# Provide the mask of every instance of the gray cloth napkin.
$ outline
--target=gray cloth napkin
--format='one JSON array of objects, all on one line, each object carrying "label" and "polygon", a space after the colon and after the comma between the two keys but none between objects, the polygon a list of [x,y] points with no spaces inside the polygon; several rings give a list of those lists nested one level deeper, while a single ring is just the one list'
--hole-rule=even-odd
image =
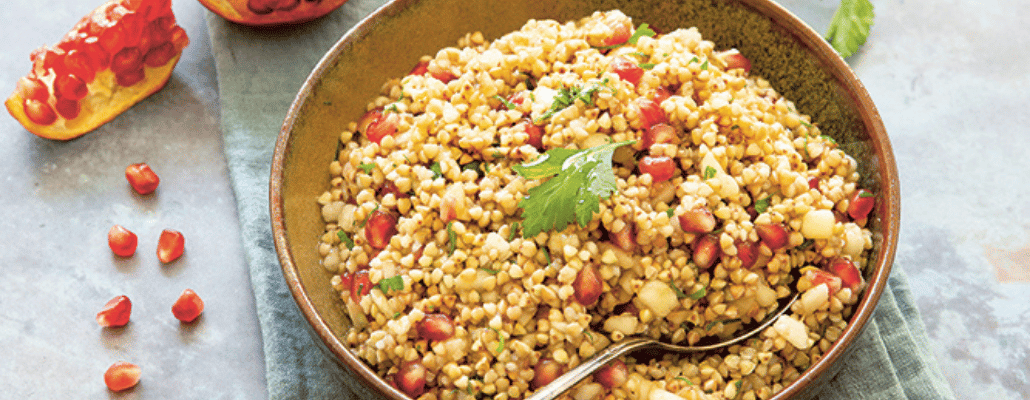
[{"label": "gray cloth napkin", "polygon": [[[209,12],[207,22],[218,77],[224,146],[237,203],[243,243],[250,271],[264,345],[268,391],[270,399],[374,398],[366,387],[352,379],[315,341],[288,290],[281,273],[273,246],[268,204],[268,183],[271,159],[276,137],[285,115],[301,84],[326,51],[349,29],[385,2],[381,0],[351,0],[328,16],[300,26],[271,29],[255,29],[227,22]],[[905,274],[896,266],[873,318],[848,355],[842,359],[839,371],[814,397],[832,399],[949,399],[954,397],[933,357],[923,325],[910,292]]]}]

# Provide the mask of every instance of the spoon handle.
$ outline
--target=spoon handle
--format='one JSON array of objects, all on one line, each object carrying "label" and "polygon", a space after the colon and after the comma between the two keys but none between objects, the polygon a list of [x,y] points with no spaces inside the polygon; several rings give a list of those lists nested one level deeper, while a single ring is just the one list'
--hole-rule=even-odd
[{"label": "spoon handle", "polygon": [[657,341],[642,337],[628,337],[608,347],[604,350],[583,362],[576,367],[560,376],[550,383],[536,391],[525,400],[539,400],[554,399],[591,374],[619,356],[638,349],[654,345]]}]

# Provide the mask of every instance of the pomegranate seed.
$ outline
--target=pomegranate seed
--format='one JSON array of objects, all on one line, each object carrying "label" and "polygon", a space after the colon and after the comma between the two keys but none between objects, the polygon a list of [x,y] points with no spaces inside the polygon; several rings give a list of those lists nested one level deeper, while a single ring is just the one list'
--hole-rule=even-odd
[{"label": "pomegranate seed", "polygon": [[150,166],[144,163],[139,163],[128,166],[125,172],[126,178],[134,190],[141,195],[145,195],[154,192],[160,183],[160,179],[153,171]]},{"label": "pomegranate seed", "polygon": [[651,94],[650,99],[655,103],[659,105],[665,100],[672,96],[673,92],[669,88],[663,87],[659,87]]},{"label": "pomegranate seed", "polygon": [[172,230],[164,229],[159,238],[157,250],[158,259],[163,263],[169,263],[179,258],[184,253],[184,237],[180,232]]},{"label": "pomegranate seed", "polygon": [[590,306],[597,302],[603,292],[603,283],[602,278],[595,266],[588,264],[580,270],[572,284],[576,301],[585,306]]},{"label": "pomegranate seed", "polygon": [[23,104],[23,106],[26,116],[33,122],[40,125],[51,125],[56,121],[57,115],[51,107],[46,103],[42,101],[34,99],[26,99]]},{"label": "pomegranate seed", "polygon": [[852,196],[848,206],[847,213],[854,220],[861,220],[867,218],[875,204],[875,195],[864,189],[859,189]]},{"label": "pomegranate seed", "polygon": [[842,285],[842,281],[841,278],[829,272],[815,268],[810,268],[805,271],[804,275],[811,283],[812,287],[822,284],[827,285],[828,291],[831,296],[841,289]]},{"label": "pomegranate seed", "polygon": [[651,100],[646,98],[640,98],[635,101],[635,106],[639,109],[641,126],[645,129],[660,123],[668,124],[669,122],[664,110],[662,110],[658,104]]},{"label": "pomegranate seed", "polygon": [[531,145],[540,151],[544,148],[543,143],[543,139],[544,131],[543,127],[537,125],[528,119],[524,119],[520,124],[528,136],[526,143]]},{"label": "pomegranate seed", "polygon": [[394,378],[394,383],[396,387],[407,395],[412,398],[416,398],[420,396],[425,392],[426,378],[427,370],[418,360],[413,360],[401,364]]},{"label": "pomegranate seed", "polygon": [[612,61],[612,71],[625,81],[631,83],[635,86],[639,85],[640,80],[644,74],[644,70],[633,61],[625,57],[618,56]]},{"label": "pomegranate seed", "polygon": [[706,233],[711,232],[715,229],[717,222],[715,217],[710,210],[704,207],[699,207],[685,212],[678,217],[681,229],[686,232],[693,233]]},{"label": "pomegranate seed", "polygon": [[721,254],[721,250],[718,238],[714,235],[710,234],[706,234],[698,237],[693,244],[693,261],[699,269],[706,269],[712,266],[719,258]]},{"label": "pomegranate seed", "polygon": [[776,224],[756,224],[755,229],[762,242],[771,250],[775,251],[784,247],[788,244],[789,236],[784,226],[778,223]]},{"label": "pomegranate seed", "polygon": [[111,60],[110,70],[116,74],[122,74],[137,70],[142,66],[143,56],[138,48],[134,47],[125,48],[115,53]]},{"label": "pomegranate seed", "polygon": [[96,68],[93,63],[94,63],[84,52],[77,49],[71,49],[65,57],[65,64],[69,72],[79,77],[86,83],[92,82],[95,77],[95,72]]},{"label": "pomegranate seed", "polygon": [[118,392],[129,389],[137,385],[140,379],[141,374],[141,370],[137,365],[127,362],[120,361],[111,365],[106,371],[104,375],[104,381],[109,390]]},{"label": "pomegranate seed", "polygon": [[44,102],[49,98],[49,92],[46,86],[38,78],[22,77],[17,83],[17,88],[22,98],[27,99],[38,100]]},{"label": "pomegranate seed", "polygon": [[808,183],[809,188],[812,189],[818,190],[819,186],[819,177],[815,176],[809,178]]},{"label": "pomegranate seed", "polygon": [[63,118],[67,120],[75,119],[81,113],[81,105],[77,100],[73,100],[60,98],[55,103],[55,108],[58,114]]},{"label": "pomegranate seed", "polygon": [[197,319],[204,310],[204,303],[198,295],[193,290],[186,288],[181,294],[172,306],[171,310],[176,319],[187,323],[192,322]]},{"label": "pomegranate seed", "polygon": [[542,388],[553,381],[558,377],[564,373],[562,365],[551,359],[541,359],[536,366],[534,370],[534,376],[531,382],[532,388],[535,390]]},{"label": "pomegranate seed", "polygon": [[749,73],[751,69],[751,64],[750,60],[738,52],[736,51],[731,51],[725,54],[723,58],[727,65],[726,70],[739,69],[743,69],[745,73]]},{"label": "pomegranate seed", "polygon": [[130,87],[144,80],[145,78],[145,73],[141,65],[139,69],[132,71],[125,72],[116,75],[116,83],[123,87]]},{"label": "pomegranate seed", "polygon": [[262,15],[268,14],[272,13],[275,9],[275,0],[247,0],[247,9],[255,14]]},{"label": "pomegranate seed", "polygon": [[529,92],[527,90],[523,90],[512,94],[506,99],[511,103],[517,105],[523,105],[527,98]]},{"label": "pomegranate seed", "polygon": [[631,222],[620,231],[616,232],[609,232],[609,237],[611,242],[623,250],[629,252],[633,252],[636,247],[636,244],[634,232],[634,224]]},{"label": "pomegranate seed", "polygon": [[652,177],[652,182],[663,182],[672,178],[675,174],[675,163],[672,158],[665,156],[644,156],[640,161],[638,167],[641,173],[650,174]]},{"label": "pomegranate seed", "polygon": [[464,206],[465,196],[464,190],[459,185],[452,185],[446,190],[441,198],[439,216],[440,220],[446,223],[454,220],[458,218],[459,211],[459,207]]},{"label": "pomegranate seed", "polygon": [[437,341],[449,339],[453,335],[455,330],[452,321],[446,314],[434,313],[432,314],[426,314],[424,318],[416,324],[416,329],[420,338]]},{"label": "pomegranate seed", "polygon": [[372,110],[365,114],[359,123],[359,132],[364,133],[367,138],[371,141],[379,144],[385,136],[392,135],[398,130],[399,124],[399,116],[391,113],[384,113],[379,110]]},{"label": "pomegranate seed", "polygon": [[369,277],[368,270],[359,270],[350,276],[350,294],[353,301],[358,302],[362,299],[361,298],[371,292],[373,286]]},{"label": "pomegranate seed", "polygon": [[389,180],[386,180],[383,185],[378,192],[380,198],[384,197],[389,194],[393,194],[395,198],[407,198],[411,196],[407,193],[403,193],[399,190],[394,182]]},{"label": "pomegranate seed", "polygon": [[427,61],[421,61],[415,65],[408,74],[409,75],[420,76],[424,75],[428,72],[428,68],[429,62]]},{"label": "pomegranate seed", "polygon": [[59,75],[55,80],[54,85],[56,93],[62,98],[73,100],[79,100],[85,97],[88,93],[88,89],[85,82],[80,78],[72,74]]},{"label": "pomegranate seed", "polygon": [[386,211],[376,209],[368,217],[365,228],[365,238],[373,249],[383,249],[387,247],[391,238],[397,233],[397,217]]},{"label": "pomegranate seed", "polygon": [[745,268],[745,269],[753,267],[757,262],[759,254],[759,248],[754,242],[746,241],[736,243],[737,255],[741,262],[741,268]]},{"label": "pomegranate seed", "polygon": [[108,231],[108,242],[112,252],[121,257],[131,257],[136,251],[138,240],[137,235],[120,225],[115,225]]},{"label": "pomegranate seed", "polygon": [[170,32],[171,41],[180,51],[186,47],[189,43],[189,39],[184,29],[180,26],[174,26]]},{"label": "pomegranate seed", "polygon": [[623,361],[617,359],[612,361],[597,371],[594,375],[594,380],[609,390],[624,385],[628,380],[628,369]]},{"label": "pomegranate seed", "polygon": [[100,312],[96,314],[96,321],[102,327],[120,327],[125,325],[129,322],[131,313],[132,305],[130,300],[127,296],[121,295],[108,301]]},{"label": "pomegranate seed", "polygon": [[678,136],[677,130],[673,127],[664,123],[657,123],[644,130],[641,141],[644,149],[648,149],[655,144],[666,144],[673,143]]},{"label": "pomegranate seed", "polygon": [[151,67],[158,67],[164,65],[173,58],[177,54],[173,44],[170,41],[151,48],[144,57],[144,65]]},{"label": "pomegranate seed", "polygon": [[430,76],[446,84],[447,83],[457,78],[453,73],[446,69],[440,67],[435,64],[431,64],[426,67]]},{"label": "pomegranate seed", "polygon": [[626,43],[632,34],[632,28],[630,23],[626,23],[614,21],[608,21],[610,32],[609,36],[603,39],[600,44],[601,46],[606,47],[620,45]]},{"label": "pomegranate seed", "polygon": [[109,67],[110,63],[110,54],[99,45],[99,39],[94,36],[84,39],[82,46],[82,50],[88,57],[91,61],[94,70],[100,70]]},{"label": "pomegranate seed", "polygon": [[842,257],[836,257],[830,261],[826,268],[831,273],[839,277],[843,286],[851,289],[855,289],[859,287],[863,284],[863,277],[855,264],[849,259]]}]

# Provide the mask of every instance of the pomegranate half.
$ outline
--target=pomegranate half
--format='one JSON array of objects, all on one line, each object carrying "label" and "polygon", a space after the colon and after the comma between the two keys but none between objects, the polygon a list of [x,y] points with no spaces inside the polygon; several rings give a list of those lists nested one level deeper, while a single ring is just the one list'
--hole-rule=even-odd
[{"label": "pomegranate half", "polygon": [[32,68],[28,75],[19,79],[15,91],[5,102],[8,111],[30,132],[47,139],[66,140],[76,138],[97,128],[164,86],[189,40],[184,30],[177,24],[171,8],[171,0],[110,0],[84,17],[53,47],[43,46],[31,53]]},{"label": "pomegranate half", "polygon": [[322,16],[338,8],[348,0],[199,0],[199,2],[216,14],[232,22],[250,26],[269,26],[300,23],[312,20]]}]

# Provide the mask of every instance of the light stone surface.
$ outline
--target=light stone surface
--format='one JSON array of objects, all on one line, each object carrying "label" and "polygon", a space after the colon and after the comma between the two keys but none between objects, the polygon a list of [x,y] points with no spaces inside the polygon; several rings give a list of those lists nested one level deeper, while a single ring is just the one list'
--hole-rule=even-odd
[{"label": "light stone surface", "polygon": [[[176,0],[174,11],[192,40],[166,88],[94,132],[71,142],[53,142],[30,135],[10,116],[0,116],[0,246],[0,341],[7,350],[0,360],[0,385],[6,398],[80,398],[257,399],[266,397],[261,341],[222,146],[216,78],[204,21],[205,9],[195,0]],[[959,399],[1030,399],[1030,200],[1030,51],[1030,36],[1024,26],[1030,3],[1020,0],[872,0],[878,16],[867,45],[849,61],[873,97],[893,142],[902,181],[902,228],[895,267],[907,272],[941,368]],[[52,44],[97,3],[66,0],[9,0],[0,14],[0,94],[11,94],[17,79],[29,71],[28,53],[41,44]],[[125,395],[109,394],[100,378],[108,365],[119,360],[133,361],[144,369],[141,385]],[[101,329],[94,321],[95,313],[111,298],[122,293],[133,299],[133,320],[125,329]],[[781,0],[783,5],[824,33],[838,2],[827,0]],[[134,195],[123,178],[124,167],[135,162],[148,162],[162,178],[161,188],[152,196]],[[185,287],[195,289],[208,307],[199,322],[185,326],[173,318],[168,308]],[[161,265],[154,254],[157,237],[167,227],[185,233],[186,256],[171,265]],[[139,234],[139,250],[132,259],[118,259],[106,247],[106,231],[118,223]]]}]

